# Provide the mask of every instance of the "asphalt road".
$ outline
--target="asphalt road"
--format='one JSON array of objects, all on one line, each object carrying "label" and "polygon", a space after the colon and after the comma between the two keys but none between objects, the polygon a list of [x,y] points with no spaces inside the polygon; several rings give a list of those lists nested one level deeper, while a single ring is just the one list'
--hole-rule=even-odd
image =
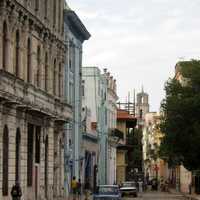
[{"label": "asphalt road", "polygon": [[145,192],[147,193],[139,194],[137,198],[133,198],[129,197],[123,198],[123,200],[184,200],[185,198],[181,195],[172,194],[159,192]]}]

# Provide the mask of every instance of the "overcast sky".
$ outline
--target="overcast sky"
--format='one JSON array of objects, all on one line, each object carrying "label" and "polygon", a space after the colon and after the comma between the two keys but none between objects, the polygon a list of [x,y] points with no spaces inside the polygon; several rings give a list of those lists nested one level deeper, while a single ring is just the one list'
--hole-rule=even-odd
[{"label": "overcast sky", "polygon": [[196,58],[200,58],[200,0],[109,0],[67,0],[69,5],[78,15],[92,36],[89,40],[84,43],[83,56],[83,66],[98,66],[100,69],[107,68],[117,81],[118,95],[121,100],[125,100],[129,91],[133,92],[134,87],[138,93],[141,89],[141,85],[144,85],[144,90],[150,95],[150,111],[159,111],[160,102],[164,96],[164,84],[167,79],[174,74],[174,65],[182,58],[186,59]]}]

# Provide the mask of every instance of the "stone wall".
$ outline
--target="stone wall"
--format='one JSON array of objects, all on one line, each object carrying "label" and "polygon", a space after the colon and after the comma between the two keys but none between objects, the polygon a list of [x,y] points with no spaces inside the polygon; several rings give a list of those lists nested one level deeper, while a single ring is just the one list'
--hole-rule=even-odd
[{"label": "stone wall", "polygon": [[[63,23],[63,16],[64,0],[57,1],[53,0],[1,0],[0,3],[0,99],[0,199],[10,199],[10,192],[13,184],[18,180],[21,185],[24,199],[28,200],[41,199],[54,199],[58,197],[63,197],[64,178],[63,171],[64,163],[63,146],[63,125],[72,115],[72,107],[64,102],[63,91],[63,87],[64,57],[66,49],[64,44]],[[20,131],[20,143],[17,143],[17,130]],[[32,128],[33,133],[32,139],[30,139],[30,123]],[[29,158],[30,154],[33,158],[31,162]],[[30,175],[32,173],[32,179],[28,181]],[[15,178],[17,173],[20,178]],[[32,165],[28,164],[28,160]]]}]

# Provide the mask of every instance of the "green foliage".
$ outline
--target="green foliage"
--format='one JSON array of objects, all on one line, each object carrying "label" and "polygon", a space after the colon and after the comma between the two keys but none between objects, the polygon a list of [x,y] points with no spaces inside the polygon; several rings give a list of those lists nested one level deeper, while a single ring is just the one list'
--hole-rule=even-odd
[{"label": "green foliage", "polygon": [[193,61],[183,62],[179,63],[180,71],[184,78],[187,78],[187,85],[182,86],[175,78],[168,80],[165,86],[166,96],[161,105],[162,110],[164,115],[161,121],[161,130],[165,135],[161,143],[160,150],[160,156],[168,161],[170,165],[174,165],[182,163],[188,170],[193,170],[200,169],[200,104],[200,61],[192,60]]},{"label": "green foliage", "polygon": [[133,147],[129,150],[128,155],[128,164],[127,171],[130,171],[130,169],[138,168],[140,172],[141,170],[142,172],[142,142],[141,144],[142,138],[142,133],[140,129],[134,129],[129,136],[129,145],[130,145]]}]

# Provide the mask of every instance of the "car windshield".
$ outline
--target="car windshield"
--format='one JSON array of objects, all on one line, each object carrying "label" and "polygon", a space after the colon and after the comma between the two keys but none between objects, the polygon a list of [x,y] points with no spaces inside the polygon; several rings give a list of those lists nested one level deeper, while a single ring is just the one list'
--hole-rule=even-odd
[{"label": "car windshield", "polygon": [[99,194],[118,194],[118,188],[116,187],[99,187]]},{"label": "car windshield", "polygon": [[135,182],[125,182],[124,184],[123,182],[123,187],[135,187],[136,186]]}]

